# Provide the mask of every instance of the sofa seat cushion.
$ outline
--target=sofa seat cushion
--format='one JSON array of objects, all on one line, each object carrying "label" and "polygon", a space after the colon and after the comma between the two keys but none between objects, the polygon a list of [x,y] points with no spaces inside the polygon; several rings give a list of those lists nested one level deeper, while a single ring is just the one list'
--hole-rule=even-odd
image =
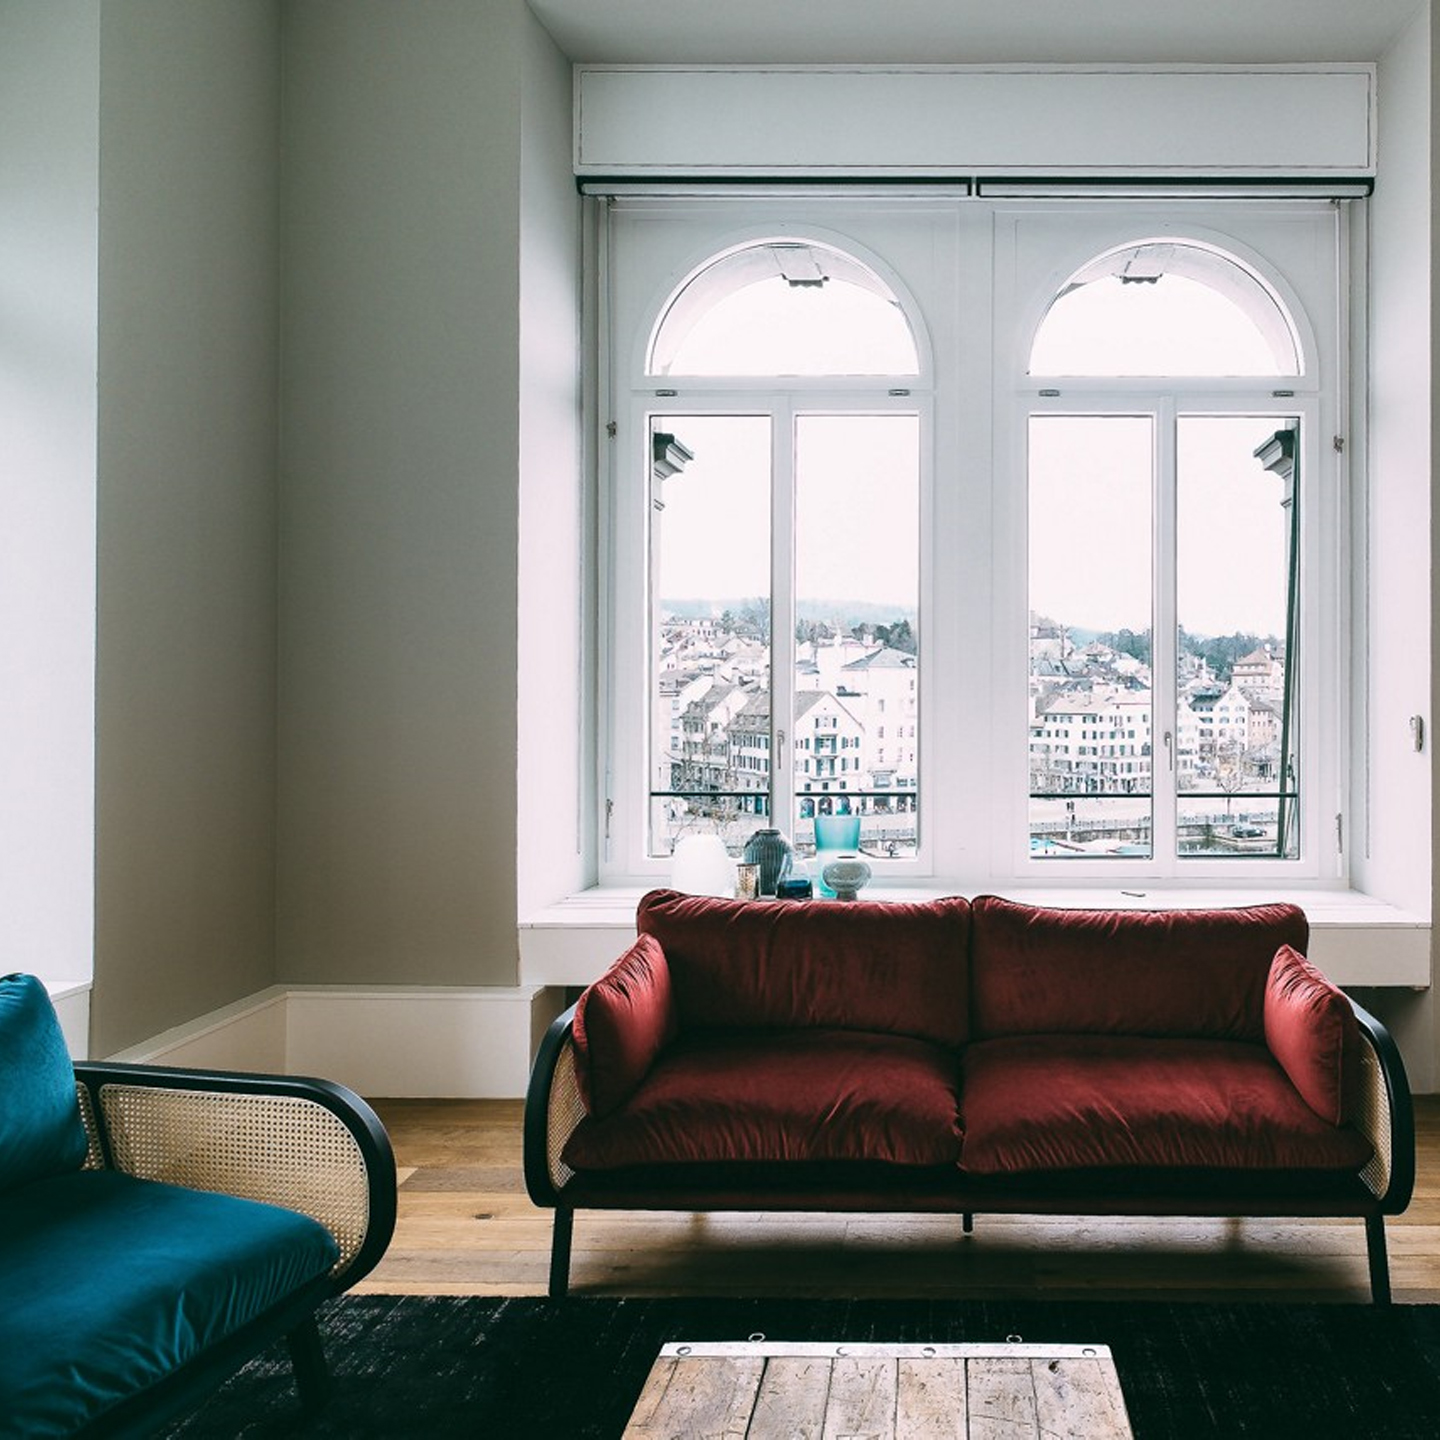
[{"label": "sofa seat cushion", "polygon": [[658,1060],[625,1105],[607,1117],[582,1119],[563,1151],[564,1161],[576,1170],[609,1169],[636,1165],[790,1161],[875,1161],[918,1166],[954,1164],[959,1157],[956,1084],[959,1058],[954,1051],[908,1037],[836,1030],[683,1034]]},{"label": "sofa seat cushion", "polygon": [[1354,1171],[1370,1160],[1371,1145],[1356,1131],[1327,1124],[1308,1106],[1263,1045],[1234,1041],[1062,1035],[1015,1037],[979,1042],[967,1048],[963,1062],[962,1113],[965,1134],[961,1164],[966,1173],[993,1175],[1064,1171],[1100,1167],[1219,1167],[1224,1169]]},{"label": "sofa seat cushion", "polygon": [[0,1198],[0,1354],[0,1430],[28,1436],[68,1435],[133,1394],[139,1393],[329,1270],[339,1255],[330,1233],[312,1219],[275,1206],[151,1182],[110,1171],[85,1171],[39,1181]]},{"label": "sofa seat cushion", "polygon": [[985,895],[972,904],[972,1035],[983,1040],[1007,1035],[1072,1034],[1148,1035],[1262,1041],[1265,991],[1275,951],[1285,943],[1303,952],[1309,935],[1305,912],[1288,903],[1189,911],[1074,910],[1039,907]]},{"label": "sofa seat cushion", "polygon": [[911,1036],[956,1047],[969,1036],[967,955],[970,904],[960,897],[918,902],[739,901],[654,890],[642,898],[637,910],[637,929],[659,941],[669,967],[680,1029],[836,1028]]}]

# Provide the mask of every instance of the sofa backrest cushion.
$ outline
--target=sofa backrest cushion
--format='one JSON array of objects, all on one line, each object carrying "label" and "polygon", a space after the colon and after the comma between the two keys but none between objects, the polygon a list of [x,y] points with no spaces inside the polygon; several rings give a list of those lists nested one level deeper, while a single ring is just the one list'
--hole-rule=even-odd
[{"label": "sofa backrest cushion", "polygon": [[642,934],[600,979],[587,988],[577,1003],[572,1030],[577,1060],[577,1080],[588,1114],[602,1118],[620,1107],[644,1077],[658,1054],[678,1031],[668,964],[657,940]]},{"label": "sofa backrest cushion", "polygon": [[1346,996],[1296,950],[1285,944],[1276,952],[1269,972],[1264,1001],[1264,1033],[1266,1044],[1306,1103],[1322,1118],[1335,1125],[1343,1125],[1351,1096],[1359,1085],[1360,1030],[1353,1010]]},{"label": "sofa backrest cushion", "polygon": [[728,1027],[798,1028],[823,1027],[908,1035],[947,1045],[961,1045],[969,1036],[967,962],[969,903],[960,897],[924,902],[739,901],[655,891],[641,899],[636,928],[660,941],[669,964],[681,1029]]},{"label": "sofa backrest cushion", "polygon": [[1016,1034],[1087,1033],[1263,1040],[1265,989],[1274,953],[1283,943],[1303,952],[1309,936],[1304,912],[1288,903],[1196,911],[1075,910],[1038,907],[985,895],[972,902],[972,1024],[977,1039]]},{"label": "sofa backrest cushion", "polygon": [[13,974],[0,977],[0,1193],[50,1176],[81,1169],[88,1151],[88,1139],[79,1111],[74,1070],[57,1017],[43,984],[33,975]]}]

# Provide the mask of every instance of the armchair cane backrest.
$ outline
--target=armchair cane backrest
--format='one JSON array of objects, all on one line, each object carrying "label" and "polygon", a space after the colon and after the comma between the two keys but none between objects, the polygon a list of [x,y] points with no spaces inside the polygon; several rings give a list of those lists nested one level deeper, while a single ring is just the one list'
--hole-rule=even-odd
[{"label": "armchair cane backrest", "polygon": [[106,1168],[100,1129],[95,1114],[89,1090],[83,1083],[76,1081],[77,1100],[87,1136],[87,1153],[82,1169],[95,1170]]},{"label": "armchair cane backrest", "polygon": [[325,1106],[296,1096],[240,1094],[108,1083],[100,1087],[100,1102],[115,1168],[139,1177],[281,1205],[314,1218],[332,1233],[342,1254],[331,1274],[340,1274],[351,1264],[365,1239],[370,1222],[367,1168],[361,1149],[345,1124]]},{"label": "armchair cane backrest", "polygon": [[1374,1151],[1371,1159],[1361,1172],[1361,1178],[1373,1194],[1383,1197],[1390,1189],[1393,1158],[1393,1141],[1391,1133],[1391,1113],[1379,1059],[1371,1044],[1362,1043],[1359,1047],[1361,1082],[1357,1089],[1357,1113],[1349,1118],[1371,1141]]}]

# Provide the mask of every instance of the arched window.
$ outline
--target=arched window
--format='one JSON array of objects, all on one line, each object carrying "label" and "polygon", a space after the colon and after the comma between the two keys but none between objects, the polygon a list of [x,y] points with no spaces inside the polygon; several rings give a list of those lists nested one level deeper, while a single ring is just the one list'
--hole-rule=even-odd
[{"label": "arched window", "polygon": [[645,548],[633,605],[645,612],[648,723],[629,730],[647,738],[643,763],[649,814],[635,851],[645,864],[667,859],[680,839],[698,830],[720,833],[735,856],[758,826],[778,826],[805,856],[817,848],[816,812],[849,816],[848,840],[883,867],[915,863],[919,842],[919,747],[912,735],[898,744],[896,725],[912,731],[919,721],[920,482],[928,417],[919,404],[923,349],[901,296],[877,267],[834,240],[789,231],[725,247],[691,268],[648,317],[631,413],[643,450],[627,452],[646,469],[619,481],[626,494],[649,494]]},{"label": "arched window", "polygon": [[661,313],[649,348],[646,369],[653,376],[914,376],[920,369],[915,339],[898,297],[875,271],[851,255],[811,239],[779,238],[746,244],[709,260],[679,287]]},{"label": "arched window", "polygon": [[1104,252],[1076,271],[1053,299],[1037,331],[1028,366],[1030,375],[1135,377],[1290,376],[1304,373],[1295,324],[1275,291],[1251,268],[1215,247],[1190,240],[1166,238],[1133,242]]},{"label": "arched window", "polygon": [[1345,443],[1351,210],[1321,197],[982,193],[752,186],[609,197],[596,209],[594,310],[602,339],[589,379],[596,412],[598,586],[597,870],[606,884],[665,883],[676,843],[692,833],[719,834],[735,859],[759,827],[780,828],[818,881],[817,849],[856,843],[874,870],[871,894],[912,885],[1203,889],[1321,884],[1347,867],[1330,797],[1348,792],[1351,719],[1349,528],[1359,511]]},{"label": "arched window", "polygon": [[1253,268],[1211,243],[1167,236],[1109,247],[1076,270],[1049,302],[1030,349],[1027,373],[1051,380],[1028,407],[1030,682],[1030,854],[1041,863],[1137,857],[1166,865],[1197,860],[1293,859],[1299,856],[1300,460],[1307,408],[1294,398],[1306,366],[1296,322],[1273,287]]}]

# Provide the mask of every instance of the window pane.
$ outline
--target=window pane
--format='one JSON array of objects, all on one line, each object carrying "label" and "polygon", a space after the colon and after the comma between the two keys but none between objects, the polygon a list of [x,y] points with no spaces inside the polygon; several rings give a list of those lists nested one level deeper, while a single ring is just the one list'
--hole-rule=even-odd
[{"label": "window pane", "polygon": [[919,370],[916,342],[896,296],[874,272],[847,255],[821,245],[797,240],[778,240],[745,247],[710,264],[682,286],[665,310],[651,346],[649,375],[744,376],[854,375],[917,375]]},{"label": "window pane", "polygon": [[1275,294],[1237,260],[1205,247],[1168,241],[1151,241],[1108,252],[1072,276],[1050,307],[1036,335],[1029,368],[1031,374],[1111,376],[1267,376],[1301,374],[1300,353],[1293,325]]},{"label": "window pane", "polygon": [[808,415],[797,418],[795,523],[796,659],[793,747],[796,806],[793,835],[802,853],[815,848],[815,815],[848,815],[859,819],[858,845],[869,855],[913,858],[918,838],[919,417],[888,415]]},{"label": "window pane", "polygon": [[1153,423],[1149,416],[1032,416],[1029,423],[1030,787],[1030,851],[1037,860],[1150,855],[1152,847],[1151,757],[1153,709],[1151,691]]},{"label": "window pane", "polygon": [[1177,729],[1178,849],[1181,856],[1298,856],[1296,732],[1293,698],[1295,576],[1291,564],[1295,515],[1293,467],[1299,421],[1262,417],[1183,416],[1177,425],[1177,614],[1178,622]]},{"label": "window pane", "polygon": [[769,732],[771,426],[766,416],[652,416],[650,550],[651,603],[650,854],[669,855],[676,840],[690,831],[720,832],[735,851],[769,809]]}]

